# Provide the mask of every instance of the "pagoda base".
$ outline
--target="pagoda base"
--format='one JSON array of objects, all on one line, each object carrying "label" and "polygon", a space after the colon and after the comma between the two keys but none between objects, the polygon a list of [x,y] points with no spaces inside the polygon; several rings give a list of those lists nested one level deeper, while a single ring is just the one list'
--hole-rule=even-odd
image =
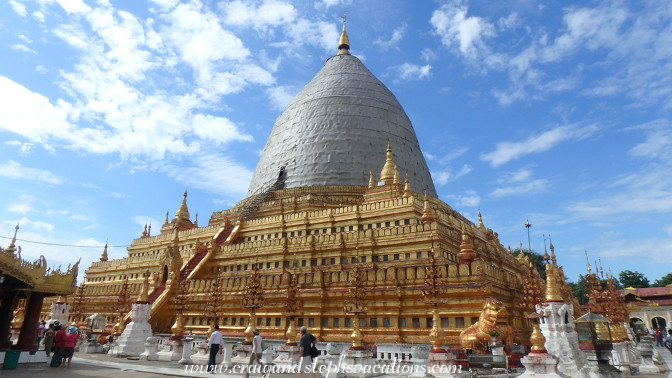
[{"label": "pagoda base", "polygon": [[164,345],[163,350],[157,353],[159,361],[178,361],[181,359],[183,350],[183,344],[181,340],[169,340],[167,344]]},{"label": "pagoda base", "polygon": [[110,355],[114,357],[136,357],[144,352],[144,344],[147,338],[152,336],[152,330],[150,324],[146,321],[148,320],[152,305],[148,303],[135,303],[132,307],[132,311],[131,316],[134,321],[127,325],[117,341],[118,347],[111,351]]},{"label": "pagoda base", "polygon": [[236,365],[240,365],[247,366],[249,363],[250,356],[252,352],[252,345],[248,345],[242,344],[234,347],[234,351],[236,352],[236,356],[231,359],[231,363]]},{"label": "pagoda base", "polygon": [[525,371],[520,377],[569,377],[557,371],[558,358],[547,353],[531,353],[521,359],[521,363],[525,366]]},{"label": "pagoda base", "polygon": [[612,352],[608,350],[606,351],[585,351],[587,362],[581,370],[581,376],[585,378],[619,378],[623,377],[623,373],[619,370],[609,363],[609,358]]},{"label": "pagoda base", "polygon": [[454,364],[456,357],[453,353],[441,352],[430,350],[426,367],[427,367],[427,373],[433,377],[452,377],[461,372],[462,367]]},{"label": "pagoda base", "polygon": [[148,337],[144,344],[144,348],[145,348],[144,352],[139,355],[139,360],[156,361],[160,358],[159,357],[157,351],[158,339],[155,337]]},{"label": "pagoda base", "polygon": [[299,354],[300,348],[296,345],[283,345],[277,348],[278,356],[272,361],[276,365],[285,365],[289,366],[298,365],[300,357]]}]

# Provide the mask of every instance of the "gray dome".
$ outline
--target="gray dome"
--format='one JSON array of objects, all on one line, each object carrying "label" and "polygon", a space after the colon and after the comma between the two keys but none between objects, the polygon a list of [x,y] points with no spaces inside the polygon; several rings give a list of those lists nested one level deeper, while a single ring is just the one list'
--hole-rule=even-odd
[{"label": "gray dome", "polygon": [[247,196],[261,193],[276,181],[283,166],[286,174],[285,188],[336,185],[369,185],[369,170],[373,171],[375,180],[379,180],[381,171],[386,159],[386,148],[389,141],[401,181],[408,172],[412,190],[418,193],[426,190],[429,195],[436,197],[434,185],[409,118],[393,94],[353,55],[337,55],[328,59],[324,66],[308,84],[296,95],[276,121],[254,172]]}]

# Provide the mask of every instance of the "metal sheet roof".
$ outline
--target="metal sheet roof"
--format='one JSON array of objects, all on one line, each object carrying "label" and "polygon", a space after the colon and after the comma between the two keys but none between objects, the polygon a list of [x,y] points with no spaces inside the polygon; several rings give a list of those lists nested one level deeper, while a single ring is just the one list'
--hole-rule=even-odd
[{"label": "metal sheet roof", "polygon": [[338,55],[330,58],[316,75],[296,96],[276,120],[253,176],[248,192],[248,196],[260,193],[277,179],[281,167],[285,167],[286,177],[285,188],[330,185],[368,185],[370,169],[374,172],[376,181],[385,162],[386,145],[390,143],[401,181],[408,172],[412,190],[418,192],[426,190],[429,195],[436,197],[434,185],[409,118],[393,94],[353,55]]}]

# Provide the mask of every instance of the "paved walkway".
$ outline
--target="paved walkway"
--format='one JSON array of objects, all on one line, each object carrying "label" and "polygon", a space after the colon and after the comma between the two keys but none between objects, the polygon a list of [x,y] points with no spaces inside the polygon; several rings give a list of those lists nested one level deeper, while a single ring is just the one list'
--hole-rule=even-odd
[{"label": "paved walkway", "polygon": [[[71,368],[51,368],[47,363],[31,364],[20,364],[16,370],[0,370],[1,377],[118,377],[122,374],[124,377],[141,378],[169,376],[198,377],[210,377],[214,375],[195,371],[186,371],[185,366],[175,362],[141,361],[110,357],[100,354],[93,354],[75,353]],[[667,377],[672,378],[672,353],[665,348],[656,348],[660,353],[666,365],[657,365],[664,371],[659,374],[637,374],[636,376],[644,378],[653,377]],[[243,374],[219,373],[214,376],[229,378],[240,378]],[[286,378],[295,377],[295,374],[271,374],[269,378]],[[261,377],[261,374],[251,374],[252,377]],[[303,377],[311,377],[308,373]]]}]

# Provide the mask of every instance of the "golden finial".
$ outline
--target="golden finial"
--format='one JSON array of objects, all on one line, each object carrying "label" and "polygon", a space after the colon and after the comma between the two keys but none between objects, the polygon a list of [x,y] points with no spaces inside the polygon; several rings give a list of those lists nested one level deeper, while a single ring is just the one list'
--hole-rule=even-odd
[{"label": "golden finial", "polygon": [[408,173],[406,173],[405,179],[405,183],[403,197],[406,198],[410,197],[412,194],[410,186],[410,182],[408,177]]},{"label": "golden finial", "polygon": [[175,215],[176,220],[177,219],[184,219],[188,220],[189,218],[189,212],[187,206],[186,199],[187,201],[187,189],[185,189],[185,191],[183,195],[183,199],[181,204],[178,209]]},{"label": "golden finial", "polygon": [[478,216],[478,229],[485,229],[485,227],[483,223],[481,213],[479,209]]},{"label": "golden finial", "polygon": [[343,27],[341,36],[340,36],[338,49],[339,49],[337,55],[350,55],[349,50],[349,40],[346,31],[346,17],[345,13],[342,17],[343,21]]},{"label": "golden finial", "polygon": [[509,244],[508,249],[509,254],[512,254],[513,253]]},{"label": "golden finial", "polygon": [[10,243],[6,250],[7,251],[12,253],[16,250],[16,246],[15,246],[17,234],[19,227],[19,223],[18,221],[15,227],[15,231]]},{"label": "golden finial", "polygon": [[599,257],[598,256],[599,266],[600,274],[601,278],[604,278],[604,270],[603,270],[601,262],[601,258]]},{"label": "golden finial", "polygon": [[473,251],[473,247],[466,232],[466,227],[463,221],[462,223],[462,241],[460,245],[460,251],[457,256],[460,263],[471,262],[475,256],[475,252]]},{"label": "golden finial", "polygon": [[398,170],[396,166],[395,166],[394,170],[394,174],[393,183],[395,185],[400,185],[400,179],[398,174]]},{"label": "golden finial", "polygon": [[551,265],[551,264],[547,259],[545,266],[546,274],[546,302],[561,302],[563,301],[556,277],[555,270]]},{"label": "golden finial", "polygon": [[166,213],[165,222],[164,220],[164,225],[167,225],[169,222],[169,211],[167,211]]},{"label": "golden finial", "polygon": [[148,225],[147,236],[151,236],[151,223]]},{"label": "golden finial", "polygon": [[590,275],[591,272],[591,267],[589,261],[588,254],[587,256],[587,251],[584,250],[585,256],[586,256],[587,264],[587,270]]},{"label": "golden finial", "polygon": [[396,166],[393,161],[393,157],[391,148],[389,142],[386,151],[386,161],[383,168],[381,172],[380,181],[384,182],[385,185],[391,185],[394,181],[394,177]]},{"label": "golden finial", "polygon": [[107,241],[105,245],[99,261],[108,261],[108,246]]},{"label": "golden finial", "polygon": [[143,231],[141,236],[144,237],[148,236],[147,235],[147,224],[145,224],[144,227]]},{"label": "golden finial", "polygon": [[549,247],[551,251],[551,258],[552,264],[554,268],[557,267],[557,261],[556,256],[554,252],[554,247],[551,240],[551,236],[549,234]]},{"label": "golden finial", "polygon": [[144,279],[138,299],[138,303],[139,302],[145,303],[148,302],[149,279],[150,274],[149,270],[148,270],[143,274],[144,278]]},{"label": "golden finial", "polygon": [[196,213],[195,216],[194,227],[198,227],[198,213]]},{"label": "golden finial", "polygon": [[430,223],[434,221],[434,219],[431,208],[429,207],[429,203],[427,195],[425,191],[424,204],[423,213],[421,217],[421,220],[423,224],[425,224]]},{"label": "golden finial", "polygon": [[530,341],[532,345],[531,352],[534,353],[546,353],[545,344],[545,338],[542,333],[540,329],[539,325],[536,320],[533,325],[533,332],[530,338]]},{"label": "golden finial", "polygon": [[372,172],[370,169],[370,174],[369,187],[370,189],[376,187],[374,177]]}]

